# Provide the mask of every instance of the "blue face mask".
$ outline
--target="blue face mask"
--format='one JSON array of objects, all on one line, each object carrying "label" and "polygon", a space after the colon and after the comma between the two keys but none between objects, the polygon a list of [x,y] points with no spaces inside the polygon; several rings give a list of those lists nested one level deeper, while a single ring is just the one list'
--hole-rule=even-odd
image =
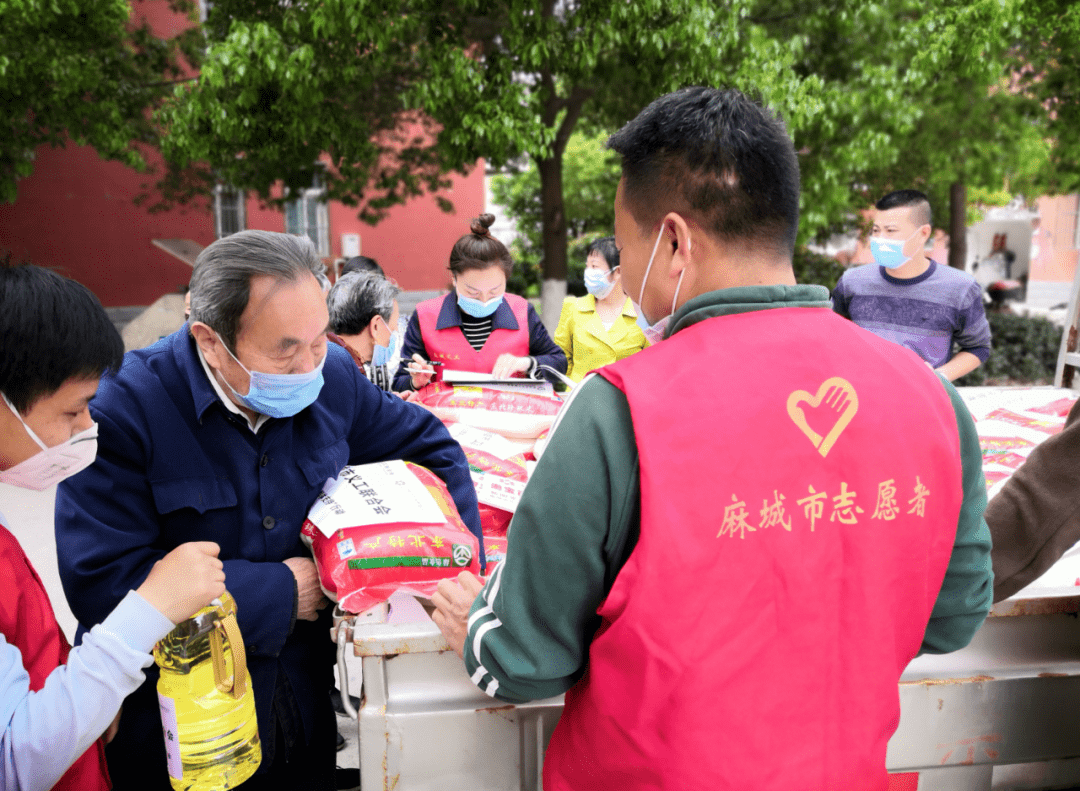
[{"label": "blue face mask", "polygon": [[457,303],[460,309],[467,314],[475,318],[484,318],[492,315],[503,301],[503,295],[499,295],[486,302],[464,296],[459,293],[457,299]]},{"label": "blue face mask", "polygon": [[324,382],[322,371],[325,364],[326,355],[311,372],[299,374],[271,374],[248,370],[222,341],[223,345],[237,364],[249,374],[250,382],[248,393],[241,396],[222,375],[222,380],[243,404],[254,411],[275,418],[283,418],[293,416],[312,404],[317,399]]},{"label": "blue face mask", "polygon": [[878,237],[871,237],[870,242],[871,253],[875,263],[887,269],[897,269],[911,260],[911,256],[905,256],[903,250],[907,243],[919,233],[917,232],[905,240],[895,240]]},{"label": "blue face mask", "polygon": [[614,287],[614,283],[608,280],[612,272],[604,272],[594,268],[586,268],[584,271],[584,283],[587,291],[598,299],[603,299],[609,295]]},{"label": "blue face mask", "polygon": [[382,346],[376,343],[373,350],[372,365],[377,366],[383,366],[388,364],[393,358],[396,352],[398,337],[396,333],[391,333],[389,342],[386,346]]}]

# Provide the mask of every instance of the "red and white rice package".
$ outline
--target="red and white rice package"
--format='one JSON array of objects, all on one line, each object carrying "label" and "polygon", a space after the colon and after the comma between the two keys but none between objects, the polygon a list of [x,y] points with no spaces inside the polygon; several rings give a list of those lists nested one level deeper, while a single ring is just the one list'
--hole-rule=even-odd
[{"label": "red and white rice package", "polygon": [[524,392],[512,386],[464,386],[439,382],[428,385],[418,392],[417,400],[447,424],[458,423],[499,435],[514,444],[515,452],[531,452],[536,439],[550,429],[563,401],[553,394]]},{"label": "red and white rice package", "polygon": [[300,534],[312,551],[325,594],[347,612],[361,613],[401,591],[430,598],[440,579],[454,577],[464,569],[479,575],[479,543],[461,519],[444,483],[425,467],[399,460],[345,467],[336,479],[328,481],[311,509]]},{"label": "red and white rice package", "polygon": [[459,423],[448,424],[448,431],[461,445],[468,461],[473,482],[476,489],[489,574],[505,556],[509,524],[528,480],[525,457],[520,453],[516,453],[514,444],[499,436]]}]

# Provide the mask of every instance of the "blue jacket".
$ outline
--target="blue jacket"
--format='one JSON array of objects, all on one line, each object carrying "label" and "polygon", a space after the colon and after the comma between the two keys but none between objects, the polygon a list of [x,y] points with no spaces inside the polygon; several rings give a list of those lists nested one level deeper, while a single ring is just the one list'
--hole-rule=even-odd
[{"label": "blue jacket", "polygon": [[[237,602],[239,626],[244,637],[264,749],[274,739],[273,699],[280,671],[289,683],[306,733],[312,733],[314,695],[326,695],[332,680],[326,658],[333,650],[327,629],[330,607],[317,622],[295,621],[295,585],[291,570],[280,561],[308,554],[299,537],[307,512],[327,479],[335,477],[344,465],[402,458],[429,468],[445,481],[464,521],[478,537],[481,533],[475,493],[462,449],[432,414],[372,386],[341,347],[328,343],[323,389],[315,403],[294,417],[268,420],[256,435],[242,418],[224,407],[206,376],[186,326],[149,348],[127,354],[116,378],[104,378],[90,409],[99,426],[99,452],[94,464],[58,487],[55,521],[61,579],[73,612],[85,628],[101,622],[148,575],[153,563],[182,542],[205,539],[220,544],[228,589]],[[161,743],[160,729],[144,737]],[[146,684],[157,682],[153,668]]]}]

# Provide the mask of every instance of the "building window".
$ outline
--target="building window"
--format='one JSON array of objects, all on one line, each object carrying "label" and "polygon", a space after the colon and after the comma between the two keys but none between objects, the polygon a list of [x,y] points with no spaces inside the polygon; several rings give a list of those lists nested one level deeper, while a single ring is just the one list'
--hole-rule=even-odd
[{"label": "building window", "polygon": [[325,202],[325,191],[320,174],[316,173],[311,188],[304,190],[301,196],[285,203],[285,227],[287,233],[308,236],[315,245],[319,255],[325,257],[329,256],[329,232],[327,208]]},{"label": "building window", "polygon": [[225,185],[220,184],[215,187],[214,194],[214,210],[215,234],[219,239],[245,229],[246,225],[245,196],[244,192]]}]

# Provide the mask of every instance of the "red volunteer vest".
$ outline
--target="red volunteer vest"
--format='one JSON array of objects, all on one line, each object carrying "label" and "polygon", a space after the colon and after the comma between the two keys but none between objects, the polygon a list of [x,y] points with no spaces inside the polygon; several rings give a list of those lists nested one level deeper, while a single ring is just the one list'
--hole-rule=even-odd
[{"label": "red volunteer vest", "polygon": [[[503,298],[512,310],[518,325],[518,330],[494,329],[480,351],[476,351],[467,341],[460,326],[453,326],[440,330],[436,328],[438,317],[445,299],[456,299],[452,292],[448,297],[439,297],[419,303],[416,308],[422,338],[430,360],[443,362],[448,369],[487,373],[492,372],[496,361],[501,354],[508,353],[518,356],[529,356],[528,302],[524,298],[506,293]],[[436,376],[436,381],[440,381],[442,377],[440,370]]]},{"label": "red volunteer vest", "polygon": [[[31,691],[40,691],[51,671],[67,662],[70,646],[59,627],[43,584],[16,538],[0,524],[0,568],[4,582],[0,597],[0,629],[8,643],[21,650],[23,664],[29,675]],[[67,771],[53,789],[65,791],[104,791],[112,787],[107,773],[103,742],[99,739]]]},{"label": "red volunteer vest", "polygon": [[899,720],[898,678],[918,651],[951,554],[962,496],[958,430],[953,407],[938,380],[918,357],[821,308],[779,308],[706,320],[600,372],[627,396],[640,456],[641,536],[598,613],[602,621],[590,647],[587,673],[568,694],[544,763],[544,789],[618,789],[859,791],[886,788],[885,747]]}]

